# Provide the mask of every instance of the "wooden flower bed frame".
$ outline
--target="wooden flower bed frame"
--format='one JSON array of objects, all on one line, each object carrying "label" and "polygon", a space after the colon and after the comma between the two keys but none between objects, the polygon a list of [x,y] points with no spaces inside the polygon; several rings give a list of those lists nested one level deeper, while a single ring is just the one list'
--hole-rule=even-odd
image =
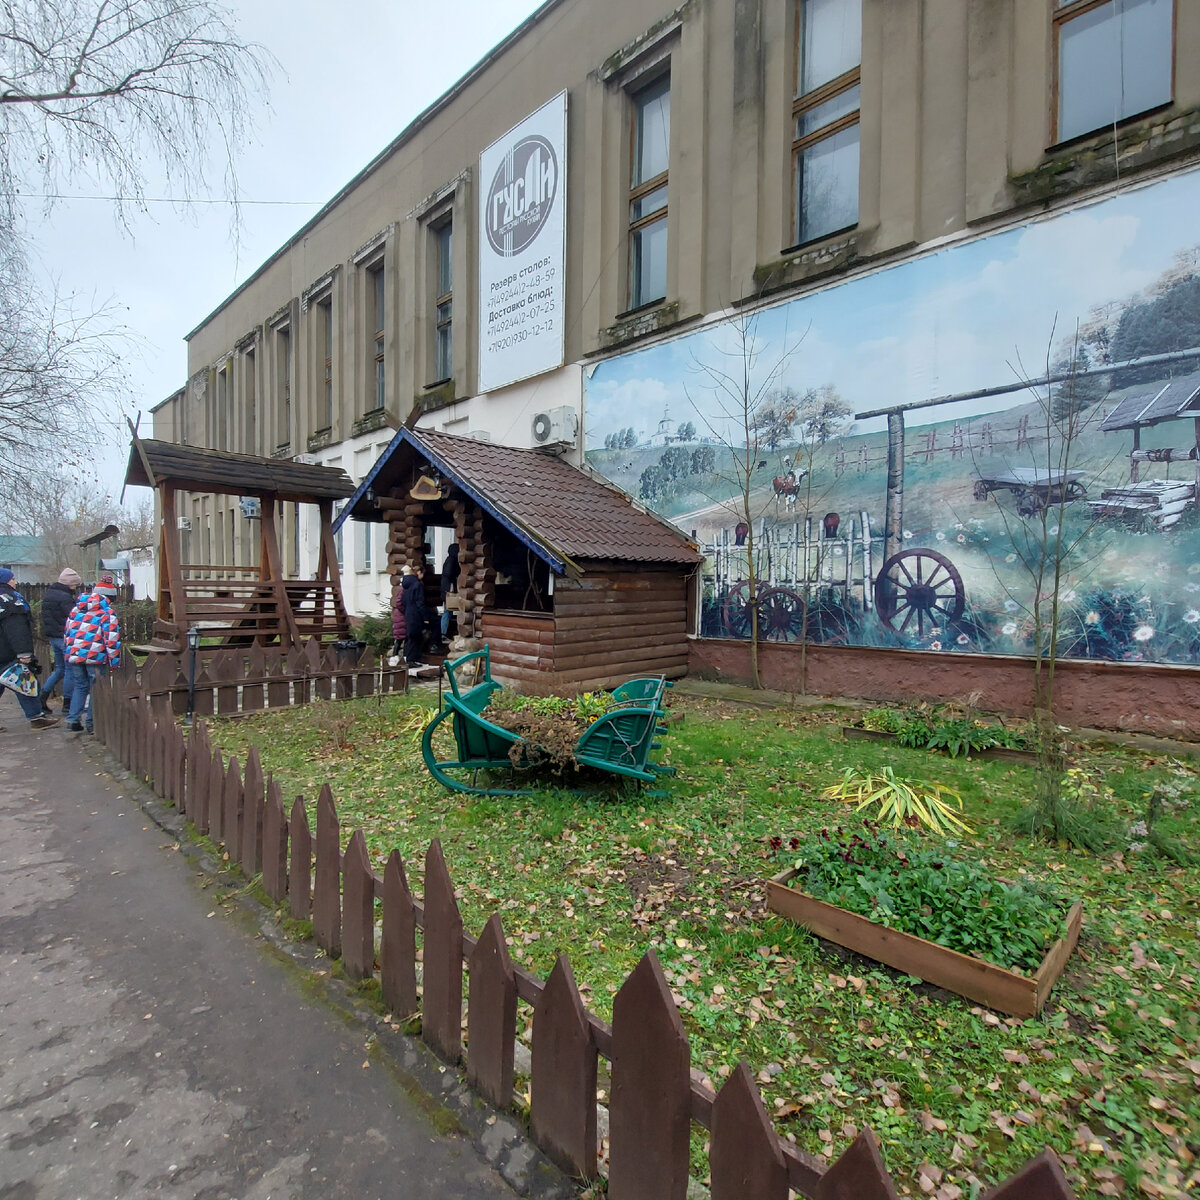
[{"label": "wooden flower bed frame", "polygon": [[767,881],[767,908],[791,920],[824,939],[1004,1013],[1026,1019],[1039,1014],[1078,941],[1082,922],[1082,903],[1076,900],[1065,918],[1063,935],[1051,946],[1037,970],[1029,977],[888,927],[829,904],[788,886],[800,871],[791,867]]}]

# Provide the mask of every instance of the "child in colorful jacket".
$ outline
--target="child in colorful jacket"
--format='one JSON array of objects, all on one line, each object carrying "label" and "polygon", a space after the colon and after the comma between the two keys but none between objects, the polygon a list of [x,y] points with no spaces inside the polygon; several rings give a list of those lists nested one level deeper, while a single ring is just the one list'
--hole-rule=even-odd
[{"label": "child in colorful jacket", "polygon": [[64,650],[69,673],[64,688],[64,702],[68,690],[71,696],[67,727],[76,733],[83,732],[85,719],[88,732],[92,732],[90,693],[95,680],[120,665],[121,639],[119,622],[111,603],[117,591],[112,575],[102,575],[92,590],[81,595],[69,615],[64,632]]}]

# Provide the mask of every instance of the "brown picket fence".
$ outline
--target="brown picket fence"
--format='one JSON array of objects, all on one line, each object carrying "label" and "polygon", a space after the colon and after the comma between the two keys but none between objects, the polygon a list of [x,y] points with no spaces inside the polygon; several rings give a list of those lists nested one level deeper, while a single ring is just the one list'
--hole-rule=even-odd
[{"label": "brown picket fence", "polygon": [[[654,950],[649,950],[615,996],[611,1026],[586,1010],[565,953],[544,981],[511,963],[500,915],[492,914],[477,939],[465,933],[449,869],[436,839],[425,854],[423,899],[411,894],[402,855],[393,849],[382,875],[372,869],[361,829],[350,836],[344,850],[334,798],[327,783],[318,795],[315,835],[300,796],[287,809],[278,782],[264,776],[257,749],[251,747],[243,767],[214,748],[203,720],[186,733],[175,719],[168,690],[146,693],[138,681],[114,677],[97,685],[94,695],[95,731],[119,761],[178,809],[250,877],[261,875],[263,889],[295,919],[311,919],[316,942],[331,956],[339,956],[349,979],[378,977],[384,1002],[394,1015],[421,1015],[421,1037],[448,1063],[463,1061],[464,964],[468,973],[466,1078],[483,1099],[503,1110],[512,1108],[518,1001],[533,1006],[529,1127],[536,1144],[569,1175],[590,1180],[598,1171],[597,1082],[600,1057],[610,1063],[608,1194],[611,1200],[685,1200],[692,1122],[708,1130],[712,1200],[787,1200],[792,1192],[816,1200],[890,1200],[899,1194],[873,1134],[866,1127],[836,1161],[827,1165],[777,1135],[747,1064],[741,1062],[717,1093],[691,1065],[688,1038]],[[985,1200],[1068,1200],[1074,1196],[1057,1157],[1048,1148],[985,1196]],[[421,987],[417,977],[417,931],[423,946]],[[382,922],[377,945],[377,904]]]},{"label": "brown picket fence", "polygon": [[116,677],[146,694],[153,702],[164,696],[177,716],[187,712],[189,692],[194,695],[194,714],[201,717],[231,716],[305,704],[315,700],[350,699],[408,691],[409,678],[405,664],[394,668],[378,661],[371,647],[344,655],[334,646],[312,639],[288,651],[254,645],[244,649],[202,649],[196,656],[194,688],[190,678],[192,665],[189,653],[153,653],[139,666],[131,655],[124,655]]}]

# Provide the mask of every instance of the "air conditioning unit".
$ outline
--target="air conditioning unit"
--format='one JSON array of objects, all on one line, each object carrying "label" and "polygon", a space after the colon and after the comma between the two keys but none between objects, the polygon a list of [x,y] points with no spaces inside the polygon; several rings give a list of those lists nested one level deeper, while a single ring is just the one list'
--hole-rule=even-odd
[{"label": "air conditioning unit", "polygon": [[547,446],[560,445],[571,446],[575,444],[578,422],[578,415],[572,406],[561,406],[534,415],[531,426],[531,436],[534,446]]},{"label": "air conditioning unit", "polygon": [[192,518],[185,516],[181,516],[177,518],[177,529],[184,531],[190,531],[192,528]]}]

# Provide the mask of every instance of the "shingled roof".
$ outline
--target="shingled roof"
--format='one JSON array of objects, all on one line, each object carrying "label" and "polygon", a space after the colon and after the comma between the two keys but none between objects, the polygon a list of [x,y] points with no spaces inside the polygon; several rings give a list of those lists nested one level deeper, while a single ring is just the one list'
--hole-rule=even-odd
[{"label": "shingled roof", "polygon": [[373,497],[391,488],[409,488],[415,459],[423,461],[470,496],[559,573],[582,561],[608,560],[652,564],[694,564],[703,560],[697,549],[679,530],[635,504],[622,492],[594,476],[544,451],[516,448],[434,431],[403,429],[397,433],[334,524],[335,532],[346,519],[381,521]]},{"label": "shingled roof", "polygon": [[154,487],[166,481],[187,491],[240,496],[272,496],[280,500],[310,503],[325,499],[332,500],[344,499],[354,492],[353,482],[343,469],[201,448],[136,437],[132,439],[125,481],[127,485]]},{"label": "shingled roof", "polygon": [[1156,381],[1134,390],[1123,398],[1102,423],[1101,430],[1112,431],[1156,424],[1162,421],[1200,415],[1200,370],[1187,375],[1165,381]]}]

